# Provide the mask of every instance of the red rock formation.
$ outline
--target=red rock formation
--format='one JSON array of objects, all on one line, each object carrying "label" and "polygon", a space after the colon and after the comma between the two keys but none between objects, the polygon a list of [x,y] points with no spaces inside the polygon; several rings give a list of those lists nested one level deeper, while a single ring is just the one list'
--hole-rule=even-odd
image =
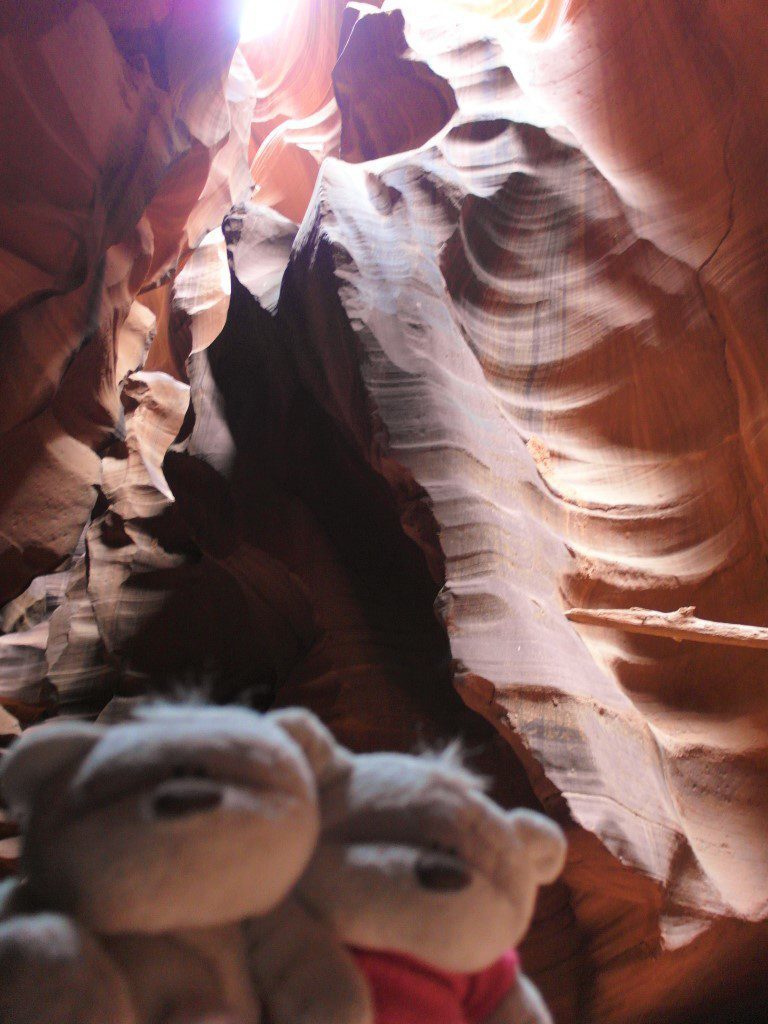
[{"label": "red rock formation", "polygon": [[[751,314],[751,295],[763,278],[754,257],[765,252],[764,213],[745,195],[742,232],[732,206],[739,181],[729,170],[728,138],[703,127],[727,123],[746,142],[752,101],[735,93],[730,64],[738,13],[728,26],[714,5],[700,28],[716,71],[699,107],[683,109],[705,138],[699,182],[669,168],[681,150],[639,128],[649,117],[633,117],[622,139],[625,116],[597,80],[589,102],[571,88],[574,66],[596,49],[605,53],[602,75],[615,64],[616,90],[646,111],[659,110],[668,80],[661,75],[647,91],[629,74],[662,24],[683,54],[691,12],[661,6],[629,31],[616,16],[582,5],[558,42],[541,51],[501,36],[484,68],[508,66],[526,86],[516,94],[510,73],[502,105],[462,90],[470,41],[445,34],[444,17],[407,8],[414,31],[444,44],[439,66],[460,68],[455,87],[460,112],[443,141],[413,156],[358,169],[329,161],[297,244],[284,309],[298,316],[296,358],[305,385],[398,494],[406,468],[414,479],[404,506],[404,527],[415,536],[412,495],[420,486],[435,518],[447,577],[440,603],[458,665],[457,685],[468,703],[498,725],[523,758],[539,795],[554,810],[562,805],[618,859],[614,863],[590,853],[604,885],[657,908],[643,924],[624,908],[625,934],[601,965],[592,1009],[608,1017],[657,1011],[681,999],[671,983],[675,969],[700,978],[713,947],[757,943],[763,932],[710,923],[711,917],[764,920],[768,896],[762,836],[766,825],[766,697],[753,681],[765,675],[764,653],[645,639],[607,629],[581,638],[562,615],[567,604],[674,608],[695,604],[707,618],[765,624],[767,617],[759,460],[755,463],[756,377],[763,327]],[[598,877],[576,871],[569,876],[583,906]],[[640,980],[628,994],[619,948]],[[657,946],[652,963],[631,947],[642,942]],[[695,50],[680,61],[697,81]],[[419,540],[434,555],[434,530]],[[586,144],[572,134],[589,122]],[[624,62],[619,39],[635,58]],[[749,160],[744,184],[757,172]]]},{"label": "red rock formation", "polygon": [[296,221],[300,221],[309,203],[320,163],[324,157],[338,150],[340,122],[331,84],[331,73],[336,59],[346,0],[308,0],[293,6],[288,17],[266,44],[262,41],[244,42],[241,49],[257,81],[258,98],[254,112],[251,151],[252,158],[251,171],[255,185],[255,199]]},{"label": "red rock formation", "polygon": [[401,11],[381,12],[367,5],[350,5],[346,11],[351,15],[359,14],[354,23],[343,27],[345,39],[333,72],[334,87],[342,119],[342,128],[339,155],[348,162],[358,162],[417,148],[427,142],[444,127],[456,109],[455,95],[448,82],[434,73],[426,62],[417,60],[409,50],[404,30],[404,19]]},{"label": "red rock formation", "polygon": [[[375,7],[311,0],[268,45],[245,45],[224,78],[234,43],[224,4],[114,4],[101,0],[0,15],[3,130],[17,138],[0,173],[0,602],[0,745],[57,701],[65,712],[203,671],[215,698],[309,703],[352,747],[401,747],[461,732],[500,800],[543,805],[568,827],[572,850],[564,881],[546,893],[523,954],[562,1021],[730,1021],[758,1019],[768,944],[766,651],[626,632],[624,610],[637,605],[664,613],[692,605],[703,619],[766,627],[765,374],[766,151],[761,139],[766,25],[753,1],[619,5],[603,0],[402,0]],[[617,610],[598,626],[568,609]],[[231,206],[247,193],[249,162],[260,204]],[[95,90],[80,70],[85,58],[104,76]],[[13,865],[14,850],[0,847],[0,869]]]},{"label": "red rock formation", "polygon": [[[4,160],[0,180],[0,315],[3,319],[0,370],[4,384],[0,420],[0,463],[3,467],[0,530],[0,601],[14,596],[35,574],[54,568],[73,548],[94,503],[99,475],[98,449],[107,442],[119,413],[118,388],[127,373],[142,363],[151,321],[137,315],[122,329],[139,288],[175,263],[188,216],[206,186],[212,159],[230,137],[230,118],[222,90],[233,48],[236,6],[223,1],[202,7],[190,2],[130,5],[78,3],[39,5],[4,15],[0,80]],[[208,204],[213,227],[232,200],[228,194],[223,205]],[[86,68],[99,68],[97,88]]]}]

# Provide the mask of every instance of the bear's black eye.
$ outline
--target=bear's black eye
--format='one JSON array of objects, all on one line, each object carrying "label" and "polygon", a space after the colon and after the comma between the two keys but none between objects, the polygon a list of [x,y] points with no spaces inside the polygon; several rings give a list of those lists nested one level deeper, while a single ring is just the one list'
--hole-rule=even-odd
[{"label": "bear's black eye", "polygon": [[472,875],[470,869],[458,858],[444,850],[436,851],[429,850],[419,855],[415,867],[416,879],[421,887],[428,890],[442,892],[457,892],[466,888],[472,883]]},{"label": "bear's black eye", "polygon": [[202,766],[198,764],[180,764],[174,766],[169,773],[169,778],[185,778],[206,779],[210,779],[210,773]]},{"label": "bear's black eye", "polygon": [[461,856],[457,847],[452,845],[448,845],[434,841],[425,844],[425,848],[440,853],[459,858]]}]

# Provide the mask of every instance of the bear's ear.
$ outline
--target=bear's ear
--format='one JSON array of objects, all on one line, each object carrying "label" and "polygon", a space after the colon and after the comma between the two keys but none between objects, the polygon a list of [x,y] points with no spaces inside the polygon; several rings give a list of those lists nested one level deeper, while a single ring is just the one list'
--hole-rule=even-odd
[{"label": "bear's ear", "polygon": [[315,715],[303,708],[287,708],[268,713],[269,717],[293,739],[302,748],[320,787],[340,772],[351,767],[353,755],[338,743],[330,732]]},{"label": "bear's ear", "polygon": [[565,863],[567,846],[564,834],[558,825],[543,815],[527,809],[517,809],[508,815],[509,823],[516,839],[524,850],[527,861],[532,865],[539,884],[549,884],[558,877]]},{"label": "bear's ear", "polygon": [[141,717],[141,713],[148,705],[147,697],[128,697],[114,696],[98,715],[96,721],[99,725],[115,725],[134,721]]},{"label": "bear's ear", "polygon": [[103,734],[103,728],[91,723],[72,721],[65,721],[31,728],[11,747],[0,768],[0,789],[8,806],[14,814],[22,814],[27,811],[42,787],[50,780],[84,757]]}]

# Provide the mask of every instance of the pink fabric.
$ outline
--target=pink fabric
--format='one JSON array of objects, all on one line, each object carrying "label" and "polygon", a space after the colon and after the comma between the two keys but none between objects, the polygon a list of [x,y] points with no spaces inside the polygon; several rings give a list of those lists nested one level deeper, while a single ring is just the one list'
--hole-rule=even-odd
[{"label": "pink fabric", "polygon": [[375,1024],[481,1024],[497,1007],[516,979],[519,968],[519,959],[516,950],[510,950],[483,971],[472,973],[454,973],[441,971],[406,955],[354,948],[350,951],[369,982],[375,1009]]}]

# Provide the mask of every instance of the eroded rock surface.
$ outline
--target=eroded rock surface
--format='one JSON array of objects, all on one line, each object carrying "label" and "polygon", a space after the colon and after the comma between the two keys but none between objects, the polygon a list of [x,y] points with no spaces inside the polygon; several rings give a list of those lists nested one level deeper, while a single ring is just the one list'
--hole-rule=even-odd
[{"label": "eroded rock surface", "polygon": [[[681,148],[642,136],[596,81],[589,104],[564,75],[596,48],[647,121],[665,103],[665,76],[642,90],[639,58],[622,62],[622,43],[636,55],[663,24],[688,67],[681,27],[690,25],[686,13],[666,8],[624,26],[614,10],[581,5],[560,43],[538,52],[502,35],[483,43],[484,72],[507,88],[484,102],[464,84],[472,46],[463,31],[445,32],[445,18],[405,5],[414,36],[444,46],[434,68],[454,68],[459,112],[436,146],[362,168],[326,161],[283,288],[286,315],[297,317],[296,360],[305,383],[397,493],[406,468],[434,516],[447,579],[438,603],[458,664],[457,687],[470,705],[496,723],[527,763],[537,794],[554,809],[562,805],[617,858],[601,867],[603,884],[657,905],[652,919],[624,934],[637,979],[626,1002],[680,997],[667,990],[674,970],[700,971],[717,943],[758,942],[762,932],[709,924],[712,916],[762,922],[768,894],[764,849],[766,757],[765,652],[643,638],[610,630],[574,629],[561,614],[566,605],[674,608],[693,605],[708,618],[760,624],[768,618],[760,459],[755,460],[754,424],[763,398],[753,369],[764,347],[764,325],[751,320],[751,294],[766,287],[754,247],[764,254],[764,210],[753,212],[753,167],[730,172],[734,132],[745,140],[758,113],[731,73],[735,28],[714,5],[707,12],[714,75],[695,110],[676,94],[670,113],[706,136],[696,175],[683,175]],[[622,1014],[626,973],[613,961],[594,996],[602,1014]],[[642,941],[668,949],[669,975],[629,946]],[[434,555],[435,531],[414,529],[412,501],[404,501],[404,526]],[[749,216],[733,212],[740,193]],[[595,883],[576,871],[576,888]]]},{"label": "eroded rock surface", "polygon": [[[98,451],[107,444],[120,416],[119,387],[127,374],[142,364],[151,340],[153,317],[130,310],[140,288],[174,267],[183,243],[196,245],[200,238],[184,235],[188,216],[204,191],[213,160],[231,133],[224,85],[236,40],[236,5],[220,2],[201,10],[197,4],[134,4],[129,8],[83,3],[37,5],[25,15],[4,17],[1,67],[3,163],[0,181],[0,262],[2,334],[0,361],[3,395],[0,416],[0,462],[3,471],[0,516],[0,601],[14,597],[35,575],[54,568],[72,551],[94,504],[100,469]],[[214,228],[231,203],[231,197],[207,210]]]}]

